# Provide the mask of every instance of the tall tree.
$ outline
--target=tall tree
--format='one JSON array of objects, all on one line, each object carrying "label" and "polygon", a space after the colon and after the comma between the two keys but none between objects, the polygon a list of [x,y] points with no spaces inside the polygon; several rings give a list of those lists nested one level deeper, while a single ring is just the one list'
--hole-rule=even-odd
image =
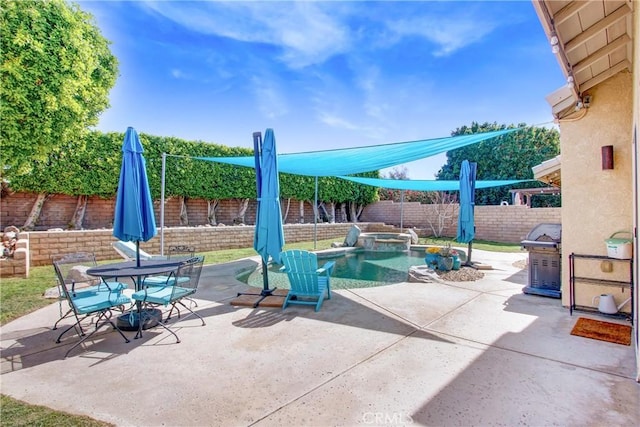
[{"label": "tall tree", "polygon": [[[459,180],[460,167],[463,160],[467,160],[478,163],[477,180],[526,179],[533,179],[532,167],[559,154],[559,134],[556,129],[528,126],[519,123],[521,130],[475,144],[453,150],[447,152],[447,162],[440,170],[437,175],[438,180]],[[540,182],[518,184],[514,186],[499,187],[481,190],[476,190],[476,205],[491,205],[498,204],[502,201],[511,199],[509,190],[513,188],[530,188],[543,186]],[[453,131],[451,136],[480,133],[516,127],[496,124],[472,122],[471,127],[464,126]]]},{"label": "tall tree", "polygon": [[2,143],[0,154],[0,173],[4,179],[11,179],[31,174],[33,161],[44,161],[50,153],[59,154],[68,149],[83,151],[84,135],[90,126],[97,124],[99,114],[109,106],[108,93],[115,83],[117,75],[117,61],[109,49],[109,42],[102,36],[91,15],[81,11],[77,5],[70,4],[63,0],[26,0],[22,1],[0,0],[0,74],[2,81],[0,88],[0,136]]}]

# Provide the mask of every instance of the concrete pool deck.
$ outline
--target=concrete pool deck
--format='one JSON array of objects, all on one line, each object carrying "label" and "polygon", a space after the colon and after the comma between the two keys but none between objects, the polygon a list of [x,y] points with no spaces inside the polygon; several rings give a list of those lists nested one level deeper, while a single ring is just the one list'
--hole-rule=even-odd
[{"label": "concrete pool deck", "polygon": [[229,301],[248,287],[234,278],[240,270],[256,268],[257,260],[249,259],[204,269],[201,279],[196,308],[208,324],[202,327],[197,319],[187,319],[176,327],[181,344],[160,327],[145,331],[144,337],[126,344],[117,333],[105,332],[63,359],[74,338],[55,344],[58,331],[50,330],[60,313],[57,302],[2,327],[0,392],[21,400],[125,426],[225,426],[480,425],[636,425],[640,417],[640,386],[635,380],[634,344],[625,346],[569,335],[581,312],[570,316],[559,300],[522,294],[527,272],[514,267],[514,262],[528,258],[526,253],[502,254],[474,250],[474,259],[493,266],[480,281],[449,283],[404,283],[376,288],[337,290],[317,314],[311,307],[293,307],[286,310],[231,307]]}]

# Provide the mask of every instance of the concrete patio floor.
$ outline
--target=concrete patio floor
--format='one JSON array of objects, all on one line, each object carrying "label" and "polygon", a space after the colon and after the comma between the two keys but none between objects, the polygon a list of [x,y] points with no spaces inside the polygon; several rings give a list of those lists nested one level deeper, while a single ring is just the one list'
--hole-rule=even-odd
[{"label": "concrete patio floor", "polygon": [[527,272],[513,266],[514,261],[526,259],[527,253],[503,254],[474,250],[474,259],[493,266],[480,281],[451,283],[404,283],[378,288],[337,290],[317,314],[311,307],[293,307],[286,310],[231,307],[228,302],[247,286],[234,278],[239,271],[257,266],[256,260],[244,260],[224,265],[205,267],[198,292],[198,312],[206,319],[206,327],[193,317],[176,325],[181,343],[161,327],[145,331],[145,337],[125,343],[117,333],[107,330],[63,360],[64,353],[77,340],[73,337],[55,345],[58,332],[50,329],[60,313],[56,303],[1,327],[1,392],[21,400],[125,426],[307,426],[412,425],[455,426],[522,425],[538,426],[637,425],[640,419],[640,386],[635,380],[635,348],[569,335],[578,317],[594,317],[581,312],[570,316],[559,300],[522,294]]}]

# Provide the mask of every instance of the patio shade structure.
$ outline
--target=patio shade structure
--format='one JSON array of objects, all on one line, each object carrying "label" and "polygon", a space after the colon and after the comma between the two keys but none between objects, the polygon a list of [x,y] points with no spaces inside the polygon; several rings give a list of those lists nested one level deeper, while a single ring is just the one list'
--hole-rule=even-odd
[{"label": "patio shade structure", "polygon": [[[299,175],[316,177],[316,196],[317,194],[317,178],[324,176],[338,176],[342,178],[347,175],[378,170],[429,157],[451,150],[491,139],[499,140],[499,137],[519,130],[522,128],[511,128],[497,131],[466,135],[462,135],[376,145],[319,151],[283,154],[277,155],[279,172]],[[194,159],[246,167],[256,167],[255,157],[244,156],[234,157],[209,157],[187,156]],[[164,165],[167,154],[163,153],[162,192],[161,215],[161,227],[164,227],[164,182],[165,178]],[[313,205],[317,207],[317,196]],[[162,253],[164,253],[164,243],[162,243]],[[430,191],[425,189],[421,191]]]},{"label": "patio shade structure", "polygon": [[262,260],[263,282],[263,288],[260,294],[260,298],[253,304],[255,308],[265,298],[272,295],[275,288],[269,289],[268,270],[269,257],[276,263],[280,263],[280,254],[285,244],[280,203],[278,164],[274,131],[268,128],[263,141],[260,132],[253,133],[257,196],[258,204],[254,237],[254,248],[260,255]]},{"label": "patio shade structure", "polygon": [[114,216],[113,236],[122,241],[136,242],[136,265],[140,266],[139,242],[151,240],[157,233],[153,205],[146,172],[146,164],[143,154],[143,148],[138,135],[133,127],[127,127],[122,148],[123,155],[116,200]]},{"label": "patio shade structure", "polygon": [[457,235],[456,240],[461,243],[468,243],[468,250],[467,259],[465,265],[472,265],[471,261],[472,241],[475,235],[474,215],[475,197],[475,183],[477,168],[477,163],[471,163],[467,160],[464,160],[461,165],[460,174],[460,184],[459,207]]},{"label": "patio shade structure", "polygon": [[[458,148],[501,136],[521,129],[513,128],[482,133],[404,142],[310,152],[283,154],[278,155],[279,172],[315,177],[348,175],[382,169],[435,155]],[[193,157],[202,160],[230,164],[247,167],[255,167],[254,157]]]},{"label": "patio shade structure", "polygon": [[[424,191],[458,191],[461,187],[461,180],[403,180],[375,178],[344,176],[339,176],[338,178],[361,184],[385,188],[401,190]],[[526,182],[532,182],[537,180],[484,180],[480,181],[475,181],[475,189],[482,189],[516,184]]]}]

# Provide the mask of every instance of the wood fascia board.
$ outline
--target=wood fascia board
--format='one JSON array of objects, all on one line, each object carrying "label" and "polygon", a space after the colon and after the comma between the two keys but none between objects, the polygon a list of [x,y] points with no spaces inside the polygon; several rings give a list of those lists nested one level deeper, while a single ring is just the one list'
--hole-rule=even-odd
[{"label": "wood fascia board", "polygon": [[[533,0],[534,9],[544,30],[548,40],[554,35],[558,36],[554,23],[554,18],[551,14],[550,10],[547,6],[545,0]],[[559,65],[566,79],[573,74],[570,64],[560,42],[558,52],[554,54]],[[575,81],[571,89],[576,99],[578,98],[578,88]]]},{"label": "wood fascia board", "polygon": [[564,7],[554,14],[553,21],[556,26],[558,26],[571,17],[576,14],[585,7],[589,5],[589,2],[585,1],[573,1]]},{"label": "wood fascia board", "polygon": [[540,21],[547,36],[549,38],[551,34],[555,31],[553,25],[553,18],[550,14],[546,5],[543,0],[534,0],[532,3]]},{"label": "wood fascia board", "polygon": [[574,65],[573,68],[574,73],[578,73],[592,65],[595,62],[619,48],[631,42],[631,38],[626,33],[616,39],[612,42],[604,46]]},{"label": "wood fascia board", "polygon": [[618,21],[625,18],[631,11],[630,7],[625,3],[614,12],[600,20],[598,22],[579,34],[564,45],[565,52],[570,52],[586,42]]},{"label": "wood fascia board", "polygon": [[621,61],[603,72],[586,81],[580,85],[580,89],[581,93],[583,93],[591,88],[604,81],[621,71],[625,69],[631,70],[631,64],[629,60],[625,59],[626,60]]}]

